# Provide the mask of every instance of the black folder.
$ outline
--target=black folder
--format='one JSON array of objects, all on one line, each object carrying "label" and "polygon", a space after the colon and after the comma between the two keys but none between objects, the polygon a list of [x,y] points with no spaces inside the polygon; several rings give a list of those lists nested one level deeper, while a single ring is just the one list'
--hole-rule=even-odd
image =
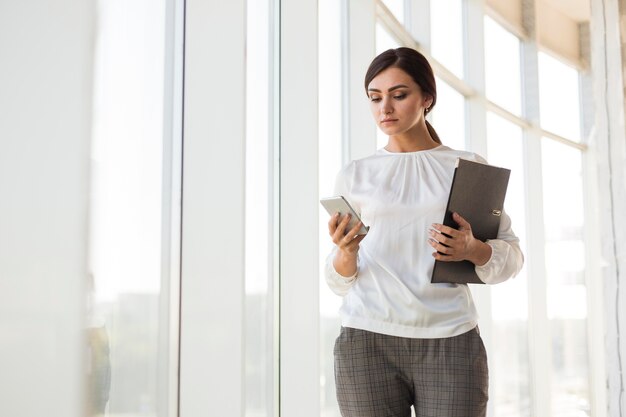
[{"label": "black folder", "polygon": [[[459,158],[454,174],[443,224],[458,229],[457,223],[452,218],[452,213],[457,212],[471,224],[474,237],[484,242],[488,239],[495,239],[498,233],[502,211],[511,170],[466,160]],[[448,262],[435,260],[431,283],[456,283],[463,284],[470,283],[483,284],[475,271],[475,265],[468,261],[452,261]]]}]

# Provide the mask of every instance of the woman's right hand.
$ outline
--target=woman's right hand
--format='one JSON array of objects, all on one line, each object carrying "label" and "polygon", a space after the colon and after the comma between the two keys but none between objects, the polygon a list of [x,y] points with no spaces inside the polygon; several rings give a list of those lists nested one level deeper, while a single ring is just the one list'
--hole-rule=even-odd
[{"label": "woman's right hand", "polygon": [[358,222],[354,227],[346,232],[347,226],[350,220],[350,213],[339,218],[339,213],[335,213],[330,219],[328,223],[329,233],[333,242],[338,248],[333,264],[336,272],[345,277],[351,277],[357,272],[357,258],[360,242],[364,239],[366,235],[359,235],[357,234],[362,226],[362,222]]}]

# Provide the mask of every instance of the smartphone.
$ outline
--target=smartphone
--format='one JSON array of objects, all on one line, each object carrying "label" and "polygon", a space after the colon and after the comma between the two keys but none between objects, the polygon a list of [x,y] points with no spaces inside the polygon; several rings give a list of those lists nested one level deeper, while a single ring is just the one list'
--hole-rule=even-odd
[{"label": "smartphone", "polygon": [[[350,230],[361,220],[360,217],[343,196],[335,196],[321,199],[320,202],[322,205],[331,216],[336,213],[340,213],[340,217],[346,214],[351,214],[351,218],[346,230],[346,231]],[[363,225],[357,234],[360,235],[364,235],[368,233],[369,227]]]}]

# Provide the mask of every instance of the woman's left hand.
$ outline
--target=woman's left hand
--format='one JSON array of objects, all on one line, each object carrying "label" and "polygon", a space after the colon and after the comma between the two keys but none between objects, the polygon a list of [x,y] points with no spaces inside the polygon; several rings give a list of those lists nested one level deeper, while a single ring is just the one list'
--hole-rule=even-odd
[{"label": "woman's left hand", "polygon": [[471,225],[465,219],[455,212],[453,215],[453,219],[459,226],[458,230],[441,224],[432,224],[433,229],[429,231],[429,244],[437,251],[432,254],[435,259],[441,261],[458,261],[467,260],[477,265],[483,265],[488,262],[491,256],[491,246],[475,238],[472,232]]}]

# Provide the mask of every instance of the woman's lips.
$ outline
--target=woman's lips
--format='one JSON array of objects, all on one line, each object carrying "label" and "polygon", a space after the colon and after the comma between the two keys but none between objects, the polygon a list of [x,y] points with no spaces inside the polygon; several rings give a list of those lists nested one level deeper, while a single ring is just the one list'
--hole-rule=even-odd
[{"label": "woman's lips", "polygon": [[395,122],[399,119],[386,119],[382,121],[381,120],[381,124],[391,123],[394,122]]}]

